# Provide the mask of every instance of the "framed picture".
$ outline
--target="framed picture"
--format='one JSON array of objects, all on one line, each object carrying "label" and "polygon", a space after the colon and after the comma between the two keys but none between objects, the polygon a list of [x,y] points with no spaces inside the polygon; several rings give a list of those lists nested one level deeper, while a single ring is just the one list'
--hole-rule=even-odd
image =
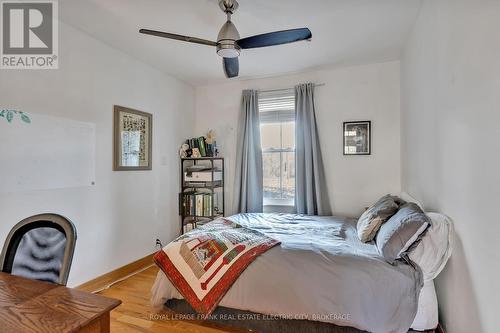
[{"label": "framed picture", "polygon": [[343,122],[343,135],[344,155],[371,155],[371,121],[359,121],[355,122]]},{"label": "framed picture", "polygon": [[152,114],[147,113],[120,106],[114,106],[114,166],[113,170],[117,171],[138,170],[152,170]]}]

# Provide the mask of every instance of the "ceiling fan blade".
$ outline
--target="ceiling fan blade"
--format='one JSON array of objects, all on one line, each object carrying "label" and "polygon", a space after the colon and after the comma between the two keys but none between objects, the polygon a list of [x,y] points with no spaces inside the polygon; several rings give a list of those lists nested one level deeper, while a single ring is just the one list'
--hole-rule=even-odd
[{"label": "ceiling fan blade", "polygon": [[263,47],[278,45],[284,44],[291,43],[303,40],[309,40],[313,37],[311,31],[307,28],[298,28],[300,29],[295,29],[273,32],[249,37],[238,40],[237,43],[242,49],[247,49]]},{"label": "ceiling fan blade", "polygon": [[229,78],[237,77],[239,73],[239,61],[237,57],[233,58],[223,58],[223,66],[226,77]]},{"label": "ceiling fan blade", "polygon": [[143,34],[151,35],[159,37],[167,38],[172,39],[199,44],[213,46],[217,46],[217,43],[212,41],[207,40],[194,37],[187,36],[175,34],[164,32],[146,29],[140,29],[139,32]]}]

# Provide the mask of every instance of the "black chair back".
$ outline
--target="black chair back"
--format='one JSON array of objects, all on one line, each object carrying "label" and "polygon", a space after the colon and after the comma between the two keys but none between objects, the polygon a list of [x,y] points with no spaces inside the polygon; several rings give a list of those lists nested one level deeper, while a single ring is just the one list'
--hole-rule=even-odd
[{"label": "black chair back", "polygon": [[4,272],[31,279],[66,285],[68,278],[73,256],[76,240],[76,230],[72,222],[62,216],[54,214],[40,214],[25,219],[13,227],[6,239],[0,258],[0,268]]}]

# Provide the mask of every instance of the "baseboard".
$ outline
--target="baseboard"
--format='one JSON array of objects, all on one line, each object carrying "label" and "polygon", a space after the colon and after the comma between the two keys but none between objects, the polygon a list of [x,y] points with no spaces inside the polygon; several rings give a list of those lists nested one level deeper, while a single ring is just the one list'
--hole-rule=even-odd
[{"label": "baseboard", "polygon": [[439,322],[437,329],[436,328],[436,333],[445,333],[445,331],[441,324]]},{"label": "baseboard", "polygon": [[113,284],[125,278],[135,274],[153,265],[153,253],[124,266],[121,267],[78,286],[75,288],[80,290],[94,293],[102,290],[107,288]]}]

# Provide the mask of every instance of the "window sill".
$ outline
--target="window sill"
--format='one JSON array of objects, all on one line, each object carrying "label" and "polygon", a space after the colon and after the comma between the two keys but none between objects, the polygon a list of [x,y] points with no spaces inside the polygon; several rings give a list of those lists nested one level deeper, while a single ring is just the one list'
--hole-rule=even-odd
[{"label": "window sill", "polygon": [[293,207],[295,204],[294,199],[276,199],[264,198],[263,201],[263,205],[266,206],[286,206]]},{"label": "window sill", "polygon": [[292,199],[288,200],[276,199],[264,199],[264,212],[267,213],[291,213],[291,214],[295,213],[295,207],[294,200]]},{"label": "window sill", "polygon": [[294,214],[295,212],[295,207],[293,206],[283,206],[285,205],[277,206],[267,205],[263,207],[263,212],[266,213],[279,213]]}]

